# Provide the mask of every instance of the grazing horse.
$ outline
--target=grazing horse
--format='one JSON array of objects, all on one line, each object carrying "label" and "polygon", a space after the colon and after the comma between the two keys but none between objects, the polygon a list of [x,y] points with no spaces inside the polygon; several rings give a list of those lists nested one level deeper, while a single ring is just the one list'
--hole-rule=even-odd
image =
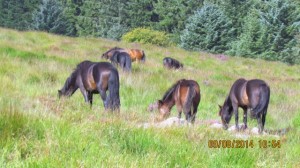
[{"label": "grazing horse", "polygon": [[143,50],[135,49],[127,49],[116,47],[115,47],[111,49],[106,52],[102,55],[102,58],[109,59],[117,52],[123,52],[128,53],[132,61],[133,62],[137,60],[143,62],[145,62],[146,57],[144,52]]},{"label": "grazing horse", "polygon": [[[170,88],[168,90],[164,95],[162,100],[158,100],[156,104],[156,108],[157,107],[160,114],[160,120],[165,118],[169,116],[170,115],[170,111],[173,106],[176,105],[179,120],[180,120],[182,111],[184,112],[187,121],[193,123],[194,123],[196,114],[197,114],[197,110],[201,97],[200,92],[200,88],[197,82],[193,80],[188,80],[182,79],[178,81]],[[149,106],[149,110],[153,110],[154,105],[150,107]]]},{"label": "grazing horse", "polygon": [[171,68],[175,69],[178,69],[183,68],[183,64],[181,63],[177,60],[173,58],[167,57],[166,56],[163,60],[163,63],[164,67],[168,68],[169,69],[173,69]]},{"label": "grazing horse", "polygon": [[115,52],[113,56],[110,57],[110,60],[112,64],[116,65],[120,65],[121,68],[125,71],[130,72],[131,70],[132,65],[130,64],[132,64],[131,59],[129,55],[130,54],[128,54],[124,52]]},{"label": "grazing horse", "polygon": [[[72,73],[67,79],[62,89],[58,90],[58,95],[60,99],[61,96],[65,96],[69,97],[79,88],[81,92],[84,97],[85,101],[90,103],[92,107],[93,95],[99,93],[103,101],[105,109],[108,109],[113,111],[115,110],[119,111],[120,104],[119,89],[119,75],[117,69],[111,64],[107,62],[96,62],[84,61],[79,63],[76,68]],[[107,89],[109,91],[109,95],[107,97],[106,93]]]},{"label": "grazing horse", "polygon": [[235,114],[235,119],[236,129],[239,130],[238,119],[238,107],[241,107],[244,111],[243,121],[244,123],[244,129],[248,128],[247,127],[247,111],[250,110],[252,118],[256,118],[258,122],[259,129],[259,133],[263,133],[265,122],[269,102],[270,94],[270,89],[268,85],[262,80],[256,79],[250,80],[246,80],[242,78],[234,82],[231,88],[230,92],[225,101],[223,106],[220,106],[219,114],[221,118],[224,129],[227,129],[231,118],[233,113]]}]

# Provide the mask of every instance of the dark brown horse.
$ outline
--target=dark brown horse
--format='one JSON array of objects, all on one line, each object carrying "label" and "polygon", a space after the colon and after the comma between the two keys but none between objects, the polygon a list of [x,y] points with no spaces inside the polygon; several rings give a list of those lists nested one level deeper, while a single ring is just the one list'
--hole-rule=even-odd
[{"label": "dark brown horse", "polygon": [[138,61],[145,62],[146,57],[144,52],[143,50],[135,49],[127,49],[116,47],[115,47],[111,49],[106,52],[102,55],[102,58],[110,59],[110,57],[111,57],[117,52],[124,52],[128,54],[129,54],[130,57],[132,62],[136,61],[136,60]]},{"label": "dark brown horse", "polygon": [[132,65],[131,59],[128,53],[122,52],[115,52],[113,56],[111,57],[110,58],[111,63],[115,65],[119,65],[124,71],[129,72],[131,71]]},{"label": "dark brown horse", "polygon": [[183,68],[183,64],[181,63],[177,60],[173,58],[167,57],[166,57],[163,59],[163,63],[164,67],[168,68],[169,69],[178,69]]},{"label": "dark brown horse", "polygon": [[[178,117],[180,120],[182,111],[184,112],[187,121],[193,123],[194,123],[196,114],[197,114],[197,110],[201,97],[200,92],[200,88],[197,82],[193,80],[188,80],[182,79],[178,81],[170,88],[168,90],[164,95],[162,100],[158,100],[157,103],[157,107],[160,114],[159,120],[160,119],[161,120],[169,116],[171,108],[172,108],[175,104],[178,112]],[[148,108],[152,111],[154,109]]]},{"label": "dark brown horse", "polygon": [[[119,111],[120,104],[119,91],[119,75],[117,69],[108,62],[96,62],[84,61],[79,63],[76,68],[72,73],[67,79],[62,89],[58,91],[59,99],[61,96],[65,96],[69,97],[79,88],[84,97],[85,101],[90,103],[92,107],[93,95],[99,93],[103,101],[105,109],[108,109],[113,111],[115,110]],[[106,93],[107,89],[109,91],[109,95],[107,97]]]},{"label": "dark brown horse", "polygon": [[263,133],[265,122],[269,102],[270,94],[270,89],[268,85],[262,80],[256,79],[250,80],[246,80],[242,78],[234,82],[231,88],[230,92],[225,101],[223,106],[220,106],[219,114],[221,118],[224,129],[227,129],[231,118],[233,113],[235,114],[235,119],[236,129],[239,130],[238,119],[238,108],[241,107],[244,111],[243,121],[244,123],[244,129],[248,128],[247,127],[247,111],[250,110],[252,117],[257,119],[259,127],[259,133]]}]

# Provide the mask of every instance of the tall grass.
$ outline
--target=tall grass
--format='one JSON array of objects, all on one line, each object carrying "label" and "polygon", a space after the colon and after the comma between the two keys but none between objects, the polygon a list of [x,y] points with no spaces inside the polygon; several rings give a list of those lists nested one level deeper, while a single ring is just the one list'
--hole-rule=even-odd
[{"label": "tall grass", "polygon": [[[208,53],[188,52],[174,47],[164,48],[148,45],[142,45],[134,43],[124,43],[101,39],[70,38],[38,32],[21,32],[5,29],[0,29],[0,57],[1,61],[0,72],[0,165],[7,167],[233,167],[298,167],[300,163],[300,108],[299,104],[300,94],[300,66],[289,66],[282,63],[230,57],[226,60],[221,60],[216,56]],[[247,139],[255,141],[254,148],[240,149],[208,148],[208,140],[241,139],[225,131],[211,128],[204,126],[142,129],[137,126],[142,123],[152,121],[154,115],[146,111],[149,104],[161,98],[166,90],[179,79],[183,78],[196,80],[200,85],[202,97],[196,120],[218,119],[218,104],[222,104],[232,83],[241,76],[247,79],[256,78],[264,79],[271,86],[271,98],[266,121],[266,129],[277,129],[291,126],[292,130],[285,135],[278,138],[270,136],[252,136]],[[147,57],[144,64],[133,63],[133,69],[131,74],[127,74],[120,71],[120,82],[121,110],[120,115],[113,115],[105,112],[99,95],[94,95],[94,104],[91,110],[85,102],[80,92],[76,92],[71,98],[58,100],[56,91],[63,86],[64,82],[78,63],[84,60],[101,61],[100,55],[109,48],[115,46],[144,49]],[[183,62],[185,68],[181,71],[170,71],[162,68],[162,59],[166,56],[171,56]],[[277,139],[281,140],[281,148],[260,149],[257,141]],[[250,127],[257,126],[257,121],[248,119]],[[171,115],[176,116],[176,108],[174,108]]]}]

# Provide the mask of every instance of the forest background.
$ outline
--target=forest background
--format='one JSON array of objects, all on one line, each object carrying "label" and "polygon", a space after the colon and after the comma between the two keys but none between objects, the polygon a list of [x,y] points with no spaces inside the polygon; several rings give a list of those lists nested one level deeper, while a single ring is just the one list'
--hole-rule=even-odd
[{"label": "forest background", "polygon": [[207,0],[129,0],[125,1],[119,0],[11,0],[0,0],[0,26],[20,30],[38,30],[63,35],[81,37],[98,37],[131,42],[151,43],[161,46],[179,46],[188,50],[201,51],[253,58],[258,58],[275,61],[281,61],[290,64],[300,64],[300,2],[296,0]]}]

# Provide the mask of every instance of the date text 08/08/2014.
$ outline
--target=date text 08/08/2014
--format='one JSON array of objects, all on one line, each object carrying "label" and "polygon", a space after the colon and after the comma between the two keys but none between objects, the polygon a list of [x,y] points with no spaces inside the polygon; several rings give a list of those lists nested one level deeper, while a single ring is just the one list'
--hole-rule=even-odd
[{"label": "date text 08/08/2014", "polygon": [[257,144],[259,148],[281,148],[281,145],[280,140],[258,140],[255,144],[254,140],[209,140],[208,143],[208,147],[211,148],[254,148]]}]

